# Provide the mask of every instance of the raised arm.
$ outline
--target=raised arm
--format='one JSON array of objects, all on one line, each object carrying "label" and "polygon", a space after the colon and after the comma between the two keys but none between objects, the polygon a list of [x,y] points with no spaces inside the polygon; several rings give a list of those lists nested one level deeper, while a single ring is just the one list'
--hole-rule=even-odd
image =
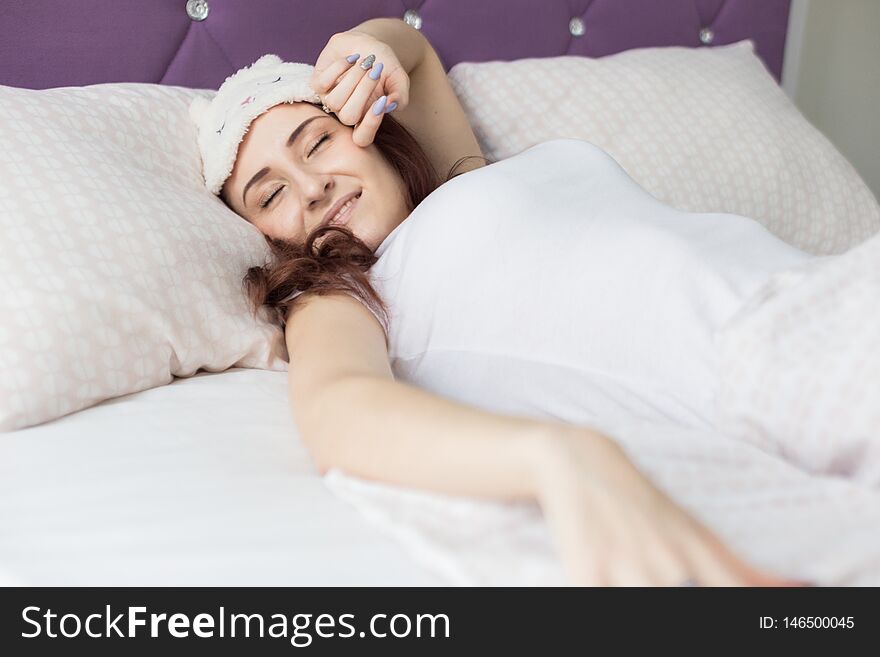
[{"label": "raised arm", "polygon": [[[415,136],[441,177],[445,176],[459,158],[474,156],[461,164],[457,171],[462,173],[485,165],[480,147],[463,109],[449,82],[442,62],[430,43],[422,34],[399,19],[379,18],[366,21],[345,32],[334,34],[317,60],[313,85],[319,94],[326,94],[325,103],[335,111],[343,123],[357,126],[354,131],[354,142],[364,146],[371,142],[381,119],[372,116],[368,109],[382,94],[387,94],[389,103],[394,102],[398,104],[394,117]],[[366,104],[349,102],[349,94],[336,86],[337,79],[348,67],[342,62],[347,54],[356,52],[364,58],[368,53],[376,54],[376,64],[383,63],[381,79]]]},{"label": "raised arm", "polygon": [[789,583],[757,572],[730,553],[708,530],[682,510],[641,475],[611,439],[589,428],[490,413],[448,400],[395,380],[389,363],[383,330],[377,320],[360,302],[345,294],[306,297],[289,319],[286,335],[290,361],[290,402],[300,435],[322,473],[333,467],[364,478],[445,493],[504,500],[538,500],[572,582],[584,585],[668,585],[692,578],[704,585],[783,585]]}]

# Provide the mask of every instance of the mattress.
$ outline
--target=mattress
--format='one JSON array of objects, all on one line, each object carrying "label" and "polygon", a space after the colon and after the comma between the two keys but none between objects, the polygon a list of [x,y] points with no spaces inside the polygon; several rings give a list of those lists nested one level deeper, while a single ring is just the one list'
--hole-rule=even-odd
[{"label": "mattress", "polygon": [[0,582],[5,585],[185,585],[232,586],[441,585],[447,581],[414,562],[397,542],[362,519],[359,513],[328,490],[299,440],[288,406],[286,373],[234,369],[221,373],[206,373],[117,399],[43,425],[3,435],[0,450]]}]

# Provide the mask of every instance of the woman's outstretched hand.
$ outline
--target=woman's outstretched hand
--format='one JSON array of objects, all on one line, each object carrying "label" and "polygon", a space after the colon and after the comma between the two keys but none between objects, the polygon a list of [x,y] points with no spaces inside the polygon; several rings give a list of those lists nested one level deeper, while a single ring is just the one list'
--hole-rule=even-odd
[{"label": "woman's outstretched hand", "polygon": [[[409,101],[409,76],[391,47],[370,35],[356,30],[349,30],[332,36],[318,58],[310,84],[327,106],[344,125],[354,126],[353,141],[358,145],[364,147],[372,143],[383,117],[388,112],[405,108]],[[371,67],[365,70],[361,65],[370,54],[375,57]]]},{"label": "woman's outstretched hand", "polygon": [[583,427],[563,427],[553,432],[549,454],[538,479],[538,499],[571,583],[583,586],[797,586],[805,583],[780,578],[758,571],[730,552],[714,534],[678,506],[639,472],[619,446],[602,434]]}]

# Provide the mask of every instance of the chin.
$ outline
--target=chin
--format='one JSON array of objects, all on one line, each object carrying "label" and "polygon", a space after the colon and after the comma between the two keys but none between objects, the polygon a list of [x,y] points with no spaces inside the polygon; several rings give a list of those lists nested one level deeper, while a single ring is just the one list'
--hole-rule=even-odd
[{"label": "chin", "polygon": [[375,252],[379,245],[381,244],[382,240],[373,236],[369,236],[365,237],[358,235],[358,236],[369,248],[371,252]]}]

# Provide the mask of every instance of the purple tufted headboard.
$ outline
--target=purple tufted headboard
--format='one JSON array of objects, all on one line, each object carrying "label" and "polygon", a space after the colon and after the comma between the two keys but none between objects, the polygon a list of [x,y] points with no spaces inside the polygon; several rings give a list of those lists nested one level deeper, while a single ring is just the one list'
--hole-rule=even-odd
[{"label": "purple tufted headboard", "polygon": [[698,47],[725,44],[751,37],[770,71],[780,80],[790,0],[0,0],[0,84],[33,89],[120,81],[160,83],[198,88],[217,88],[228,75],[270,51],[288,60],[314,62],[329,36],[373,17],[400,17],[424,32],[448,68],[459,62],[573,55],[596,57],[638,47],[679,45]]}]

